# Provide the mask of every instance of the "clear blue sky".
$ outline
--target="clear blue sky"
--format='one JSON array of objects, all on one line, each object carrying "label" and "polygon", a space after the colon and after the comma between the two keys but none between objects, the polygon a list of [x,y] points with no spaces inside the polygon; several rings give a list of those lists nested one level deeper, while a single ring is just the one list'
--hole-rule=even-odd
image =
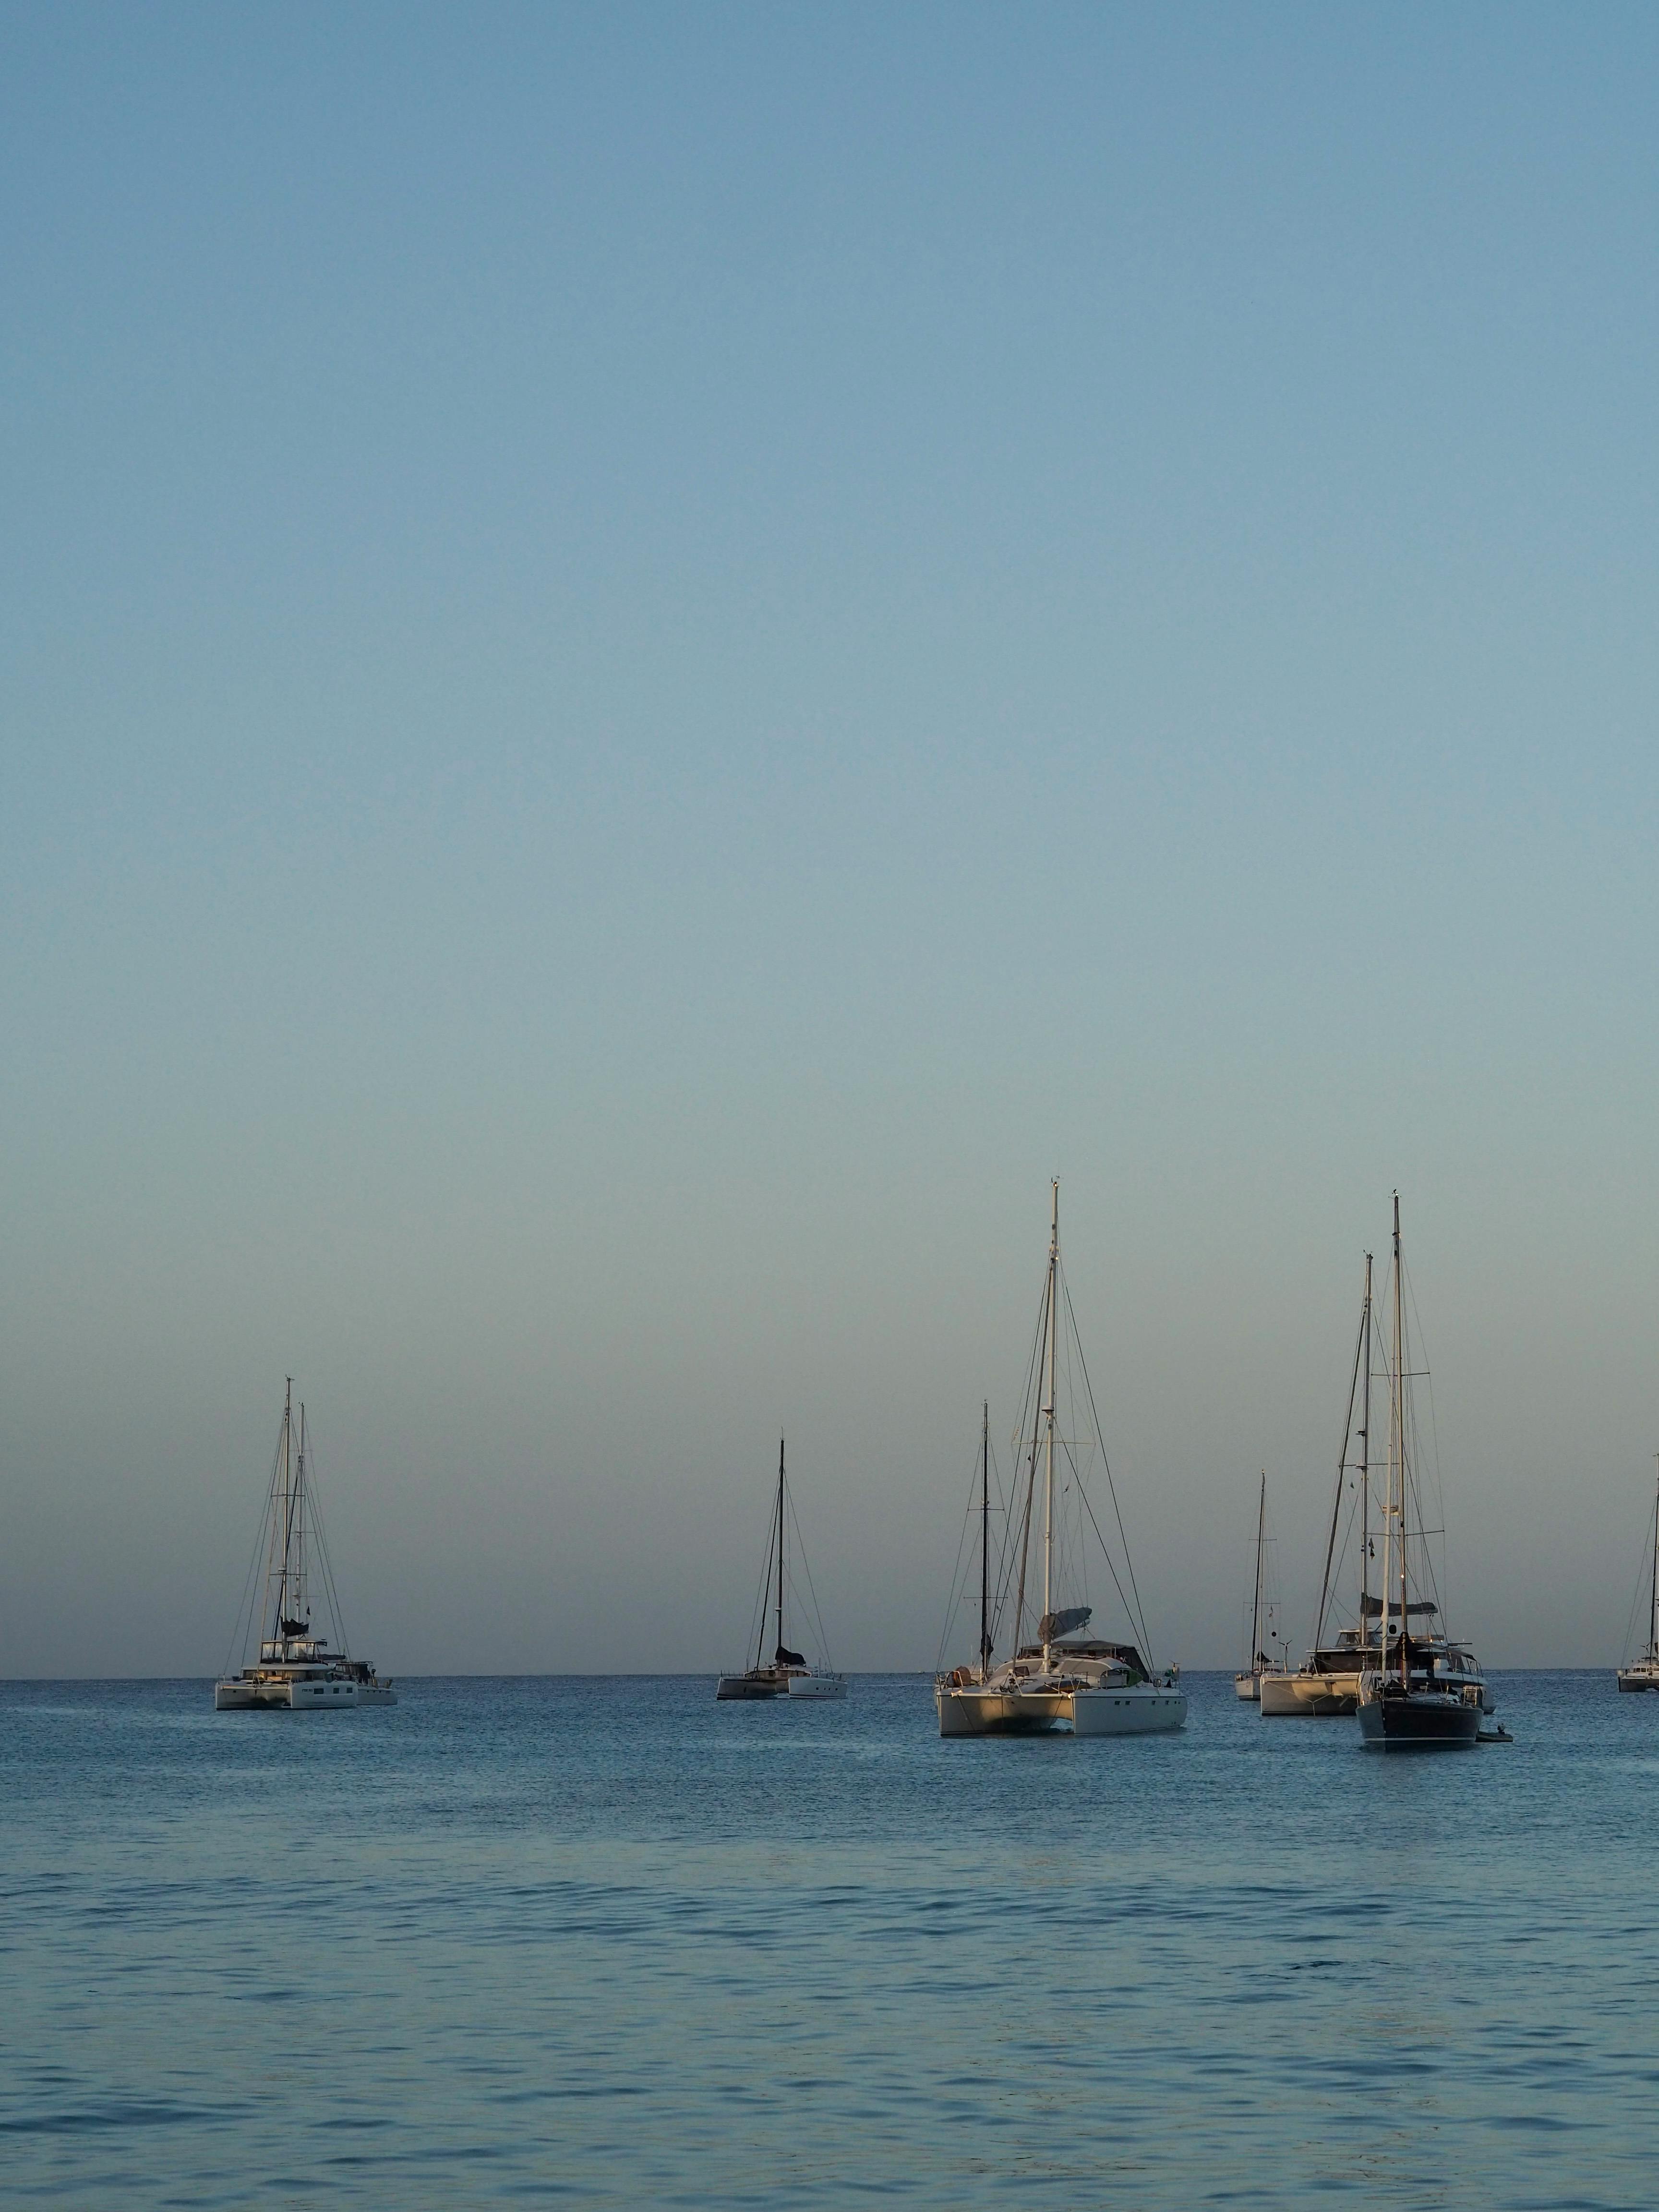
[{"label": "clear blue sky", "polygon": [[781,1426],[837,1658],[855,1666],[932,1663],[982,1394],[1011,1423],[1042,1267],[1050,1174],[1143,1591],[1164,1655],[1231,1664],[1263,1465],[1297,1634],[1310,1612],[1363,1258],[1400,1186],[1435,1392],[1456,1619],[1492,1662],[1610,1659],[1629,1607],[1659,1435],[1656,623],[1659,20],[1649,8],[5,8],[0,92],[0,1670],[204,1672],[222,1659],[288,1371],[311,1406],[356,1639],[393,1669],[716,1665],[741,1641]]}]

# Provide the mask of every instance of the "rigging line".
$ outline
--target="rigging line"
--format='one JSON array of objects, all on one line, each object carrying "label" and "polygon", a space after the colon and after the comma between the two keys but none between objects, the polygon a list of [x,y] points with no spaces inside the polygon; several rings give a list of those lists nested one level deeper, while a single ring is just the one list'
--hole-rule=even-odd
[{"label": "rigging line", "polygon": [[754,1667],[759,1668],[761,1656],[761,1644],[764,1635],[764,1616],[770,1599],[776,1516],[776,1501],[774,1498],[769,1512],[765,1542],[763,1577],[751,1619],[750,1638],[755,1642],[756,1654]]},{"label": "rigging line", "polygon": [[1357,1331],[1350,1391],[1340,1457],[1331,1528],[1316,1621],[1314,1650],[1321,1648],[1323,1625],[1329,1598],[1331,1572],[1334,1561],[1345,1478],[1348,1471],[1347,1453],[1352,1439],[1355,1401],[1358,1395],[1361,1357],[1364,1348],[1367,1315],[1364,1306]]},{"label": "rigging line", "polygon": [[962,1578],[963,1553],[967,1544],[967,1533],[975,1506],[973,1477],[979,1474],[979,1451],[976,1444],[970,1476],[969,1492],[959,1534],[958,1546],[951,1585],[946,1617],[936,1655],[935,1674],[943,1673],[945,1650],[950,1641],[958,1607],[963,1600]]},{"label": "rigging line", "polygon": [[223,1671],[228,1676],[233,1664],[239,1635],[245,1663],[260,1553],[265,1549],[265,1540],[272,1512],[277,1455],[281,1453],[279,1437],[250,1564],[233,1632],[233,1638]]},{"label": "rigging line", "polygon": [[1024,1458],[1025,1427],[1029,1418],[1031,1430],[1030,1453],[1019,1546],[1007,1560],[1007,1580],[999,1598],[999,1623],[1018,1561],[1018,1580],[1014,1637],[1016,1653],[1022,1637],[1036,1462],[1038,1444],[1036,1405],[1041,1391],[1040,1368],[1047,1325],[1051,1286],[1048,1269],[1045,1264],[1037,1319],[1027,1368],[1017,1437],[1020,1457]]},{"label": "rigging line", "polygon": [[342,1656],[349,1656],[349,1634],[338,1600],[325,1534],[320,1492],[317,1480],[315,1453],[307,1431],[307,1486],[309,1490],[313,1530],[321,1565],[325,1595],[329,1609],[331,1627],[338,1639],[337,1648]]},{"label": "rigging line", "polygon": [[[789,1524],[794,1532],[796,1545],[805,1577],[808,1595],[817,1631],[819,1649],[823,1651],[825,1668],[833,1672],[833,1664],[811,1577],[810,1565],[793,1499],[786,1491]],[[792,1589],[794,1581],[792,1574],[790,1580]]]},{"label": "rigging line", "polygon": [[[1133,1562],[1122,1523],[1121,1510],[1110,1468],[1089,1373],[1076,1323],[1067,1283],[1061,1270],[1061,1283],[1065,1292],[1066,1309],[1077,1346],[1079,1365],[1083,1374],[1103,1468],[1105,1471],[1121,1540],[1124,1551],[1126,1568],[1135,1601],[1133,1618],[1137,1620],[1149,1668],[1151,1664],[1150,1638],[1147,1633],[1133,1574]],[[1098,1522],[1095,1522],[1097,1534],[1110,1564],[1111,1557],[1099,1530]],[[1094,1516],[1085,1493],[1085,1499],[1092,1522]],[[1114,1580],[1117,1578],[1114,1566]]]},{"label": "rigging line", "polygon": [[[1443,1485],[1437,1442],[1437,1420],[1431,1370],[1421,1370],[1421,1377],[1427,1382],[1431,1420],[1431,1438],[1432,1465],[1439,1516],[1443,1527],[1440,1532],[1443,1539],[1446,1517],[1444,1506]],[[1420,1345],[1424,1337],[1412,1274],[1407,1267],[1405,1273],[1407,1294],[1411,1304],[1413,1322]],[[1449,1563],[1443,1549],[1443,1565],[1449,1583]],[[1443,1613],[1442,1624],[1443,1629],[1446,1622]],[[1437,1589],[1437,1598],[1442,1594]]]},{"label": "rigging line", "polygon": [[1650,1547],[1638,1568],[1636,1585],[1620,1649],[1622,1656],[1629,1656],[1637,1608],[1641,1602],[1653,1571],[1652,1561],[1659,1549],[1659,1495],[1656,1495],[1655,1504],[1647,1515],[1645,1526],[1654,1529],[1654,1544]]}]

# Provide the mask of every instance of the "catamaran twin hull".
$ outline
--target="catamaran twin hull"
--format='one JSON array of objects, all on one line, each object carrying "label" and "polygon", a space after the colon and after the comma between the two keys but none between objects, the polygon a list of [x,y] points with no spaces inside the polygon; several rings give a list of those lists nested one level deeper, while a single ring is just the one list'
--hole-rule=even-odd
[{"label": "catamaran twin hull", "polygon": [[767,1668],[737,1675],[722,1675],[717,1679],[716,1701],[754,1701],[787,1698],[796,1700],[845,1699],[847,1693],[845,1676],[829,1670]]},{"label": "catamaran twin hull", "polygon": [[1358,1709],[1361,1672],[1357,1668],[1352,1673],[1304,1670],[1293,1674],[1264,1673],[1261,1679],[1260,1703],[1262,1717],[1335,1717],[1352,1716]]},{"label": "catamaran twin hull", "polygon": [[1115,1736],[1176,1730],[1185,1725],[1188,1702],[1185,1692],[1159,1685],[1144,1683],[1095,1688],[1013,1689],[988,1686],[938,1686],[936,1692],[941,1737],[1070,1733],[1079,1737]]},{"label": "catamaran twin hull", "polygon": [[347,1678],[252,1678],[246,1676],[220,1680],[215,1686],[215,1711],[272,1709],[313,1711],[349,1709],[355,1706],[396,1705],[396,1694],[390,1684],[377,1681],[364,1683]]}]

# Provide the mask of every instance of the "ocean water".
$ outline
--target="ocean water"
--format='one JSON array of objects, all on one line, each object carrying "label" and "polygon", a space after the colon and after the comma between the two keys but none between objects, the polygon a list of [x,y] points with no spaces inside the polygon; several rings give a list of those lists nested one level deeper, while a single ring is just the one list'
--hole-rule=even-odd
[{"label": "ocean water", "polygon": [[1659,2197],[1659,1698],[1618,1698],[1609,1673],[1499,1675],[1494,1686],[1515,1745],[1416,1760],[1364,1755],[1352,1722],[1263,1723],[1221,1678],[1197,1676],[1185,1733],[1138,1741],[939,1742],[925,1680],[855,1677],[845,1706],[714,1705],[710,1679],[409,1680],[398,1709],[330,1715],[214,1715],[204,1683],[0,1686],[0,2197],[70,2207],[842,2206],[1650,2208]]}]

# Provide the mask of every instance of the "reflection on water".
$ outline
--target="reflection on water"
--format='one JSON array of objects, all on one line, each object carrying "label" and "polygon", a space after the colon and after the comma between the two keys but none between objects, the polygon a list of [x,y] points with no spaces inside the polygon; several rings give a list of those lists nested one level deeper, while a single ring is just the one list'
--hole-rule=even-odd
[{"label": "reflection on water", "polygon": [[87,2206],[574,2204],[810,2207],[878,2195],[915,2206],[1647,2207],[1659,2137],[1651,1865],[1659,1778],[1659,1700],[1618,1699],[1609,1674],[1503,1677],[1498,1696],[1516,1744],[1425,1760],[1367,1759],[1352,1722],[1262,1722],[1221,1677],[1192,1677],[1193,1721],[1177,1738],[939,1743],[925,1681],[856,1679],[844,1706],[715,1706],[710,1680],[401,1682],[398,1708],[337,1715],[213,1715],[205,1685],[8,1686],[0,1690],[0,1843],[4,1850],[3,2166],[10,2202]]}]

